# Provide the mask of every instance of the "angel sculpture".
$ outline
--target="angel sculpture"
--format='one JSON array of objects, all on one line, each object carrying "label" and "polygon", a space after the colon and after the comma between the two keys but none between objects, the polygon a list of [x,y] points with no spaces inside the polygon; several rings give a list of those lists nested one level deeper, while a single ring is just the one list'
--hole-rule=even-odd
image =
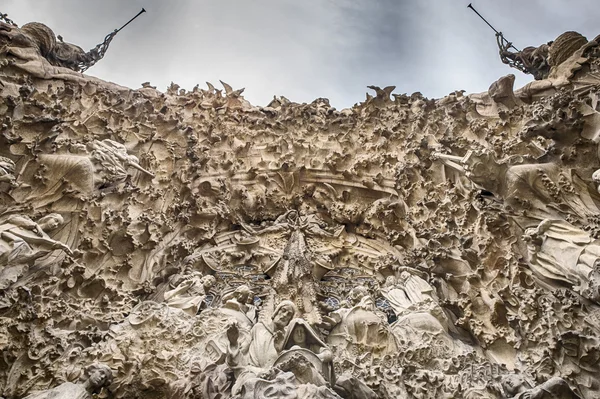
[{"label": "angel sculpture", "polygon": [[201,273],[196,272],[179,283],[177,287],[172,290],[168,291],[164,294],[164,299],[169,307],[183,310],[186,313],[192,316],[196,315],[200,309],[210,289],[215,285],[216,281],[212,275],[202,276]]},{"label": "angel sculpture", "polygon": [[56,213],[52,213],[38,220],[37,223],[23,215],[13,215],[0,222],[0,266],[12,264],[28,264],[56,249],[60,249],[64,251],[69,255],[73,255],[71,249],[65,244],[49,237],[46,232],[54,229],[64,223],[62,216]]}]

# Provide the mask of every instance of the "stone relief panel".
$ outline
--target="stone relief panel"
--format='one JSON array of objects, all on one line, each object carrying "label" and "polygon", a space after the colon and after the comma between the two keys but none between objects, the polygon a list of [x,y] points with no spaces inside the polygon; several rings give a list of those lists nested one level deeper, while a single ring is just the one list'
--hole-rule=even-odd
[{"label": "stone relief panel", "polygon": [[515,92],[513,75],[501,78],[485,93],[467,95],[460,90],[440,99],[393,93],[395,87],[368,87],[376,93],[350,109],[336,110],[325,98],[301,105],[279,96],[265,107],[254,106],[228,84],[185,91],[174,83],[163,93],[146,83],[136,91],[86,76],[53,61],[30,28],[0,28],[0,332],[0,394],[7,398],[93,397],[214,398],[600,398],[599,211],[599,42],[571,34],[535,54],[549,57],[538,80]]}]

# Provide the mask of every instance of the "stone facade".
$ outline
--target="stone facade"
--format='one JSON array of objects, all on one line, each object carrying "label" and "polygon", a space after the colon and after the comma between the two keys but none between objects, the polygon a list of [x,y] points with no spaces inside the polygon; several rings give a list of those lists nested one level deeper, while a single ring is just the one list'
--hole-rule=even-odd
[{"label": "stone facade", "polygon": [[486,93],[467,95],[459,91],[437,100],[392,94],[394,87],[369,87],[376,92],[350,109],[335,110],[325,98],[301,105],[278,96],[266,107],[253,106],[229,85],[184,91],[174,84],[163,94],[148,84],[134,91],[52,64],[28,32],[2,23],[0,33],[0,394],[7,398],[92,398],[211,398],[600,398],[600,157],[600,49],[598,39],[550,52],[558,55],[545,78],[513,91],[514,76],[501,77]]}]

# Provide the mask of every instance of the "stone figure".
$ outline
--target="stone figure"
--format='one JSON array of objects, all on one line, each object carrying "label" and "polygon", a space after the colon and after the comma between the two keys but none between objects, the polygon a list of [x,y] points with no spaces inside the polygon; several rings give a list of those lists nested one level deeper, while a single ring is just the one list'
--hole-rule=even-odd
[{"label": "stone figure", "polygon": [[168,391],[169,399],[217,398],[222,397],[230,392],[232,381],[232,376],[227,366],[223,364],[219,364],[208,362],[202,359],[194,359],[185,377],[171,383]]},{"label": "stone figure", "polygon": [[87,153],[86,153],[81,155],[67,154],[58,155],[54,154],[41,154],[34,160],[27,163],[22,174],[24,177],[34,175],[41,167],[43,171],[43,184],[25,185],[16,189],[11,193],[15,198],[32,202],[38,207],[42,207],[59,202],[68,202],[69,198],[83,199],[93,195],[95,188],[95,172],[95,168]]},{"label": "stone figure", "polygon": [[[315,365],[317,372],[321,373],[329,383],[333,384],[335,380],[332,363],[333,359],[333,354],[329,348],[310,325],[304,319],[296,318],[288,326],[283,346],[283,352],[275,364],[282,362],[295,355],[302,357],[304,352],[299,349],[305,349],[310,351],[315,354],[318,360]],[[307,356],[309,363],[312,356]],[[307,366],[302,368],[306,370]]]},{"label": "stone figure", "polygon": [[221,300],[223,304],[220,308],[220,312],[230,315],[243,324],[250,328],[253,326],[256,321],[257,315],[256,308],[253,304],[253,300],[254,298],[252,292],[248,286],[244,284],[239,286],[233,291],[223,296]]},{"label": "stone figure", "polygon": [[362,348],[373,353],[373,356],[382,356],[389,353],[393,353],[397,348],[395,339],[389,329],[386,316],[377,312],[374,302],[365,286],[357,286],[351,290],[348,300],[348,307],[343,307],[331,313],[330,316],[334,322],[334,326],[327,339],[330,346],[340,348],[351,352],[354,347]]},{"label": "stone figure", "polygon": [[164,293],[164,298],[169,307],[183,310],[187,314],[194,316],[198,313],[210,289],[215,285],[216,281],[214,277],[210,275],[204,276],[199,272],[195,272],[178,284],[177,287]]},{"label": "stone figure", "polygon": [[53,250],[60,249],[72,256],[73,252],[68,246],[61,242],[53,239],[48,236],[45,232],[53,230],[63,224],[64,220],[61,215],[53,213],[39,219],[37,223],[26,216],[22,215],[12,215],[0,222],[0,265],[17,264],[29,264]]},{"label": "stone figure", "polygon": [[[528,228],[522,238],[527,242],[528,254],[528,262],[535,274],[542,279],[548,282],[561,283],[571,287],[576,291],[582,294],[589,292],[591,276],[600,257],[600,242],[591,238],[589,234],[562,220],[555,220],[545,219],[536,228]],[[599,300],[596,292],[590,299]]]},{"label": "stone figure", "polygon": [[418,275],[418,271],[402,267],[399,277],[389,276],[381,290],[381,294],[388,302],[396,314],[397,320],[390,327],[400,348],[405,349],[412,349],[416,343],[426,343],[431,347],[434,342],[446,354],[463,351],[466,347],[460,342],[452,338],[449,333],[451,325],[435,294],[433,287],[424,279]]},{"label": "stone figure", "polygon": [[236,381],[232,389],[232,395],[243,395],[243,391],[249,389],[255,383],[257,378],[268,375],[283,348],[286,328],[297,313],[297,309],[292,301],[285,300],[278,304],[270,318],[266,318],[255,324],[250,333],[250,340],[247,349],[242,347],[237,323],[231,323],[227,329],[227,337],[229,342],[226,359],[229,365],[234,371]]},{"label": "stone figure", "polygon": [[518,51],[510,51],[512,44],[504,40],[501,34],[497,35],[499,50],[502,62],[518,69],[526,73],[532,74],[536,80],[542,80],[548,78],[552,67],[557,67],[565,61],[578,50],[588,42],[586,38],[579,33],[571,31],[563,33],[554,40],[536,47],[530,46]]},{"label": "stone figure", "polygon": [[283,300],[276,308],[270,320],[259,321],[252,329],[251,334],[251,341],[249,349],[249,361],[252,366],[260,368],[268,368],[274,363],[283,348],[286,328],[294,317],[297,311],[294,303],[288,300]]},{"label": "stone figure", "polygon": [[402,271],[398,277],[391,276],[387,277],[384,286],[381,290],[382,295],[389,303],[398,318],[413,317],[420,312],[425,312],[436,318],[446,331],[448,322],[444,313],[440,307],[433,287],[425,280],[417,274],[416,270],[407,271],[407,268],[401,268]]},{"label": "stone figure", "polygon": [[520,66],[518,69],[522,68],[523,72],[530,73],[537,80],[541,80],[547,78],[550,71],[550,67],[548,61],[549,49],[552,42],[545,44],[543,44],[538,47],[529,46],[519,51],[511,51],[509,46],[502,46],[499,41],[500,51],[500,56],[503,63],[511,65],[511,66],[516,65]]},{"label": "stone figure", "polygon": [[403,287],[410,302],[414,304],[426,302],[438,302],[434,297],[434,289],[421,277],[413,273],[403,270],[398,278],[398,283]]},{"label": "stone figure", "polygon": [[82,48],[76,45],[63,41],[61,36],[57,36],[58,40],[52,53],[48,57],[49,61],[53,64],[71,69],[77,71],[79,71],[84,64],[93,62],[94,58],[91,54],[87,54]]},{"label": "stone figure", "polygon": [[60,35],[57,37],[53,31],[43,23],[35,22],[25,24],[19,28],[2,22],[0,22],[0,39],[7,40],[11,47],[22,48],[30,48],[36,51],[48,61],[51,65],[68,68],[78,72],[88,64],[93,64],[96,60],[97,55],[92,51],[86,52],[80,47],[70,43],[64,42]]},{"label": "stone figure", "polygon": [[404,289],[398,285],[396,276],[388,276],[386,279],[381,291],[382,296],[387,300],[394,311],[396,315],[401,314],[408,310],[412,303]]},{"label": "stone figure", "polygon": [[[549,206],[558,201],[562,202],[561,206],[581,217],[587,217],[597,214],[599,210],[590,196],[588,189],[571,169],[564,169],[557,163],[523,164],[512,164],[511,158],[499,162],[492,153],[467,151],[464,157],[455,156],[438,153],[433,154],[434,158],[462,173],[478,186],[490,192],[505,201],[505,205],[513,209],[525,210],[523,217],[539,219],[559,217],[556,207]],[[578,190],[559,190],[555,193],[555,188],[565,185],[570,185]]]},{"label": "stone figure", "polygon": [[501,384],[504,392],[505,398],[510,399],[580,399],[580,396],[575,393],[564,379],[558,377],[554,377],[543,383],[532,388],[528,384],[523,377],[517,374],[513,374],[504,377]]},{"label": "stone figure", "polygon": [[125,146],[112,140],[106,139],[101,141],[96,140],[91,143],[91,156],[93,161],[101,167],[99,171],[103,176],[103,180],[107,182],[114,182],[125,181],[129,174],[126,168],[132,167],[149,176],[154,177],[152,173],[143,168],[139,164],[139,159],[135,156],[129,154]]},{"label": "stone figure", "polygon": [[75,384],[70,382],[66,382],[52,389],[45,391],[29,395],[24,399],[92,399],[96,393],[99,393],[101,388],[105,387],[111,384],[112,380],[112,371],[108,366],[101,364],[92,364],[86,369],[85,374],[86,380],[81,384]]}]

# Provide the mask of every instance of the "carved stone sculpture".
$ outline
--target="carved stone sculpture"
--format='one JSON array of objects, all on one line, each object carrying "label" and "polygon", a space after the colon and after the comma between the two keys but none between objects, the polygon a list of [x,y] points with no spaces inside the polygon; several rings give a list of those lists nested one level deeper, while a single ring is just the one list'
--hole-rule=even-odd
[{"label": "carved stone sculpture", "polygon": [[332,313],[332,317],[337,324],[332,330],[328,337],[328,343],[334,347],[343,349],[351,353],[359,348],[367,352],[371,352],[375,356],[382,356],[386,354],[394,352],[396,348],[395,338],[391,333],[383,315],[379,314],[376,310],[374,302],[365,286],[358,286],[350,291],[349,303],[349,307],[342,308]]},{"label": "carved stone sculpture", "polygon": [[530,388],[523,378],[518,375],[510,375],[505,377],[502,382],[502,386],[504,390],[505,398],[524,399],[549,399],[554,398],[579,399],[580,397],[572,391],[567,382],[563,378],[554,377],[540,385]]},{"label": "carved stone sculpture", "polygon": [[[265,107],[254,106],[229,84],[184,90],[174,82],[164,92],[148,83],[131,90],[69,69],[82,53],[37,23],[18,28],[0,14],[0,132],[0,396],[9,399],[29,397],[194,398],[397,399],[566,397],[588,399],[600,397],[600,273],[598,268],[600,227],[600,37],[590,41],[569,31],[550,44],[507,56],[531,64],[542,78],[516,89],[513,75],[501,77],[483,93],[453,92],[438,100],[420,94],[391,94],[395,86],[371,87],[376,93],[348,109],[337,110],[324,97],[303,105],[278,96]],[[88,369],[96,361],[108,366]]]},{"label": "carved stone sculpture", "polygon": [[592,273],[597,272],[597,264],[600,258],[600,245],[588,235],[585,231],[578,229],[563,220],[550,220],[546,219],[535,228],[530,228],[525,231],[524,238],[528,245],[528,261],[535,274],[547,281],[562,283],[571,287],[576,291],[596,301],[600,301],[598,287],[593,279]]},{"label": "carved stone sculpture", "polygon": [[94,64],[98,58],[98,54],[93,51],[87,52],[80,47],[70,43],[64,42],[61,36],[56,36],[53,31],[49,27],[42,23],[36,22],[32,22],[25,24],[19,28],[15,25],[0,22],[0,45],[4,40],[10,46],[18,48],[31,48],[35,50],[52,65],[66,68],[76,71],[84,70],[86,65]]},{"label": "carved stone sculpture", "polygon": [[112,370],[104,364],[92,364],[86,370],[86,380],[81,384],[74,384],[70,382],[66,382],[54,388],[47,391],[32,394],[27,396],[26,399],[89,399],[93,398],[95,393],[98,393],[101,388],[110,385],[112,378]]},{"label": "carved stone sculpture", "polygon": [[154,176],[152,173],[146,170],[139,165],[139,161],[136,156],[128,154],[127,150],[124,145],[108,139],[101,141],[94,141],[91,145],[92,150],[91,154],[92,160],[100,166],[100,170],[104,175],[101,181],[124,181],[128,175],[127,168],[132,167],[150,176]]},{"label": "carved stone sculpture", "polygon": [[[305,320],[298,318],[293,320],[287,328],[286,337],[284,338],[283,349],[284,353],[279,357],[275,364],[288,361],[288,358],[295,356],[301,357],[305,357],[303,349],[307,350],[315,354],[318,361],[314,370],[323,376],[327,382],[333,385],[335,381],[334,371],[332,363],[333,359],[333,355],[331,351],[314,330]],[[312,383],[318,386],[325,383],[317,383],[313,379],[318,379],[318,375],[314,377],[303,381],[305,383]],[[309,353],[307,357],[314,358]],[[309,361],[313,359],[304,359]]]},{"label": "carved stone sculpture", "polygon": [[249,356],[250,364],[259,368],[264,368],[272,366],[283,348],[286,328],[293,318],[296,312],[295,305],[290,301],[283,301],[278,305],[273,314],[271,320],[259,321],[253,328],[251,333],[252,337],[249,349]]},{"label": "carved stone sculpture", "polygon": [[62,217],[58,214],[50,214],[38,220],[37,224],[27,217],[16,215],[7,217],[0,226],[0,233],[2,248],[0,255],[0,263],[6,264],[17,263],[28,263],[44,255],[49,250],[60,249],[72,255],[71,249],[59,241],[51,239],[46,233],[60,226],[64,221]]},{"label": "carved stone sculpture", "polygon": [[206,295],[215,283],[215,279],[212,275],[204,276],[198,273],[194,273],[180,283],[172,290],[168,291],[164,294],[164,298],[169,307],[180,309],[193,316],[197,314],[205,300]]},{"label": "carved stone sculpture", "polygon": [[15,165],[13,161],[8,158],[0,157],[0,183],[5,182],[12,183],[16,180],[14,175],[15,171]]}]

